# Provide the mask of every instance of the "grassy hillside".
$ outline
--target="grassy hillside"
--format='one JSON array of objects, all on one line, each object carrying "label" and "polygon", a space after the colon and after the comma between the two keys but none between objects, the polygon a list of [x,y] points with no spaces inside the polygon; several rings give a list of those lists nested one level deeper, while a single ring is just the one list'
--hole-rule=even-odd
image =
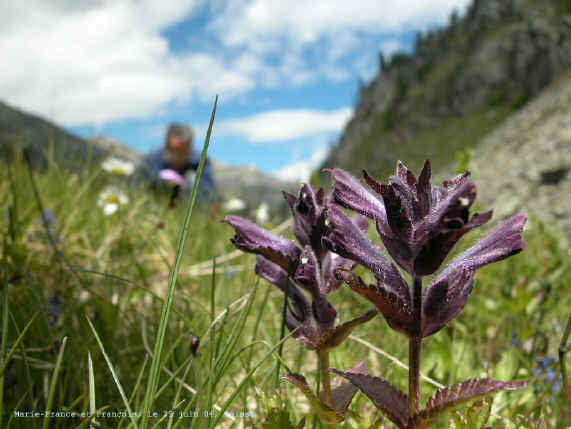
[{"label": "grassy hillside", "polygon": [[[1,167],[0,204],[9,211],[0,220],[2,235],[2,372],[0,379],[2,428],[89,427],[89,419],[77,417],[43,419],[16,417],[14,411],[50,410],[85,412],[95,410],[110,412],[141,411],[149,384],[149,370],[170,268],[174,260],[186,207],[167,209],[168,199],[128,189],[129,202],[107,217],[97,202],[101,191],[108,185],[124,186],[120,181],[95,169],[79,176],[53,168],[32,174],[38,190],[35,194],[27,165],[17,159],[15,163]],[[229,242],[232,232],[209,207],[199,207],[192,219],[167,329],[159,383],[149,423],[168,428],[169,415],[162,411],[175,409],[171,427],[289,427],[263,425],[265,410],[273,407],[287,412],[294,423],[307,416],[306,428],[321,427],[308,412],[307,402],[296,391],[276,382],[277,343],[280,337],[283,294],[253,274],[254,257],[240,255]],[[448,384],[470,377],[491,376],[502,380],[527,379],[531,385],[523,391],[497,396],[492,411],[493,427],[504,427],[503,418],[517,420],[517,415],[546,420],[548,428],[567,428],[570,410],[560,382],[557,352],[571,305],[571,269],[567,250],[559,247],[558,232],[534,222],[526,234],[527,249],[512,259],[487,267],[477,274],[474,290],[465,311],[450,327],[426,341],[422,371],[439,383]],[[350,339],[332,353],[331,367],[345,368],[365,358],[369,373],[380,375],[406,390],[406,372],[387,356],[406,362],[407,351],[400,336],[388,328],[380,316],[357,329],[353,335],[366,343]],[[313,355],[288,338],[283,349],[283,362],[293,372],[303,372],[314,384],[316,363]],[[371,306],[343,286],[332,296],[343,321],[355,316]],[[363,395],[358,395],[351,407],[362,418],[339,427],[369,428],[380,415]],[[140,420],[113,416],[96,418],[99,427],[133,427]],[[437,390],[431,383],[422,383],[424,401]],[[192,335],[201,338],[194,357]],[[231,414],[216,420],[224,406]],[[52,213],[42,219],[40,207]],[[466,124],[450,122],[450,130]],[[476,241],[473,235],[464,246]],[[437,427],[447,427],[444,420]]]}]

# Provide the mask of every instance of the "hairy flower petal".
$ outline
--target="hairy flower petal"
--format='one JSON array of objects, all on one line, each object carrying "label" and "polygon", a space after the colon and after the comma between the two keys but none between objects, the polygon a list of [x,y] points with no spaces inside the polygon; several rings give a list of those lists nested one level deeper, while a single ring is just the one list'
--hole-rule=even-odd
[{"label": "hairy flower petal", "polygon": [[491,212],[470,217],[469,210],[476,197],[476,187],[469,177],[469,171],[444,182],[441,186],[430,186],[431,165],[427,159],[418,178],[401,162],[397,163],[396,175],[390,177],[387,184],[378,183],[364,171],[365,180],[374,190],[382,196],[387,219],[378,219],[376,224],[379,234],[389,253],[398,265],[411,274],[423,276],[432,274],[436,271],[459,239],[471,229],[484,223],[491,217]]},{"label": "hairy flower petal", "polygon": [[280,266],[289,273],[293,274],[297,266],[298,260],[301,250],[291,241],[277,236],[270,232],[245,219],[235,216],[227,216],[223,220],[233,227],[235,231],[235,235],[231,240],[234,245],[241,250],[247,252],[261,255]]},{"label": "hairy flower petal", "polygon": [[303,184],[300,189],[299,194],[297,198],[287,192],[283,192],[284,197],[290,206],[293,218],[293,225],[292,230],[297,239],[302,246],[309,245],[313,247],[317,254],[321,254],[321,243],[320,239],[323,232],[323,220],[322,216],[323,206],[323,190],[321,189],[316,192],[309,184]]},{"label": "hairy flower petal", "polygon": [[431,238],[423,245],[421,250],[415,260],[413,271],[418,275],[429,275],[433,273],[440,267],[444,260],[461,237],[472,229],[485,223],[491,219],[492,215],[491,210],[482,214],[474,214],[468,223],[457,229],[452,229],[438,234]]},{"label": "hairy flower petal", "polygon": [[483,266],[506,258],[523,250],[525,244],[521,234],[527,219],[525,215],[521,214],[517,214],[512,217],[499,226],[487,236],[453,260],[441,275],[440,278],[447,272],[461,266],[466,269],[475,270]]},{"label": "hairy flower petal", "polygon": [[255,273],[262,278],[278,287],[282,292],[286,293],[286,291],[292,305],[292,314],[298,321],[302,321],[307,318],[311,311],[311,306],[303,294],[298,287],[281,267],[263,257],[258,255],[256,258],[257,262],[255,268]]},{"label": "hairy flower petal", "polygon": [[327,253],[322,263],[325,286],[325,291],[328,295],[338,288],[342,284],[342,280],[335,275],[335,271],[340,268],[342,268],[351,271],[358,264],[350,259],[344,258],[333,252],[327,252]]},{"label": "hairy flower petal", "polygon": [[526,219],[524,215],[518,214],[506,221],[487,236],[469,249],[454,259],[436,278],[424,293],[423,304],[423,335],[428,336],[438,331],[459,314],[465,305],[472,288],[473,278],[475,271],[484,265],[504,259],[521,251],[524,247],[524,242],[521,235]]},{"label": "hairy flower petal", "polygon": [[297,267],[294,279],[299,284],[303,285],[312,295],[312,306],[316,320],[320,323],[328,324],[334,320],[337,314],[336,310],[333,307],[327,300],[326,292],[321,270],[317,257],[310,246],[306,245],[300,257],[300,262]]},{"label": "hairy flower petal", "polygon": [[324,171],[331,173],[335,182],[333,194],[335,202],[346,208],[353,210],[365,216],[374,220],[379,219],[386,223],[386,213],[383,203],[372,194],[353,176],[349,173],[341,169],[325,169]]},{"label": "hairy flower petal", "polygon": [[408,292],[408,288],[396,266],[386,259],[371,242],[368,238],[340,209],[334,206],[327,207],[326,222],[330,227],[322,239],[325,247],[343,257],[351,259],[366,267],[374,273],[378,281],[388,289],[399,295],[404,297]]}]

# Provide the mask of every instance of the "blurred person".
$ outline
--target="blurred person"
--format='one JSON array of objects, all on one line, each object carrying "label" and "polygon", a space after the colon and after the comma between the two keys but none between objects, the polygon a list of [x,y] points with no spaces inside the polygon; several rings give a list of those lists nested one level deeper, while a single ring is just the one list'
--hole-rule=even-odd
[{"label": "blurred person", "polygon": [[[166,134],[164,146],[151,152],[143,158],[137,169],[137,180],[146,180],[150,182],[152,187],[156,189],[171,189],[171,206],[181,193],[186,196],[190,195],[199,163],[201,153],[193,149],[193,133],[190,127],[180,123],[171,123]],[[214,202],[217,198],[217,193],[210,161],[206,159],[199,186],[198,201],[203,202]]]}]

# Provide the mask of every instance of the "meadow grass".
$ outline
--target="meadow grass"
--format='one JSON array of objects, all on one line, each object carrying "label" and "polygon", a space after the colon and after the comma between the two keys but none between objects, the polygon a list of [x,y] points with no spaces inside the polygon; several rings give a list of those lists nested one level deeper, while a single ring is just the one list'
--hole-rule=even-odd
[{"label": "meadow grass", "polygon": [[[233,230],[219,221],[223,215],[216,206],[184,204],[168,209],[168,197],[120,183],[129,194],[129,202],[112,215],[105,216],[96,201],[104,186],[120,181],[95,167],[76,174],[52,165],[45,171],[30,171],[20,155],[13,164],[2,166],[0,186],[2,245],[2,330],[0,372],[1,427],[22,428],[112,427],[131,428],[294,427],[305,416],[305,427],[322,427],[312,416],[307,401],[294,389],[276,381],[276,363],[281,360],[280,375],[290,371],[302,373],[315,385],[318,365],[312,354],[287,335],[283,340],[283,355],[278,354],[282,328],[283,294],[253,274],[254,257],[236,252],[229,241]],[[518,415],[546,420],[548,427],[563,428],[569,425],[570,407],[558,377],[550,379],[537,361],[556,354],[571,308],[569,250],[561,246],[560,233],[532,219],[525,235],[528,247],[519,255],[479,271],[470,301],[461,315],[448,327],[425,341],[421,371],[427,378],[422,382],[423,400],[434,394],[439,384],[448,385],[467,378],[487,376],[502,380],[530,380],[526,390],[496,396],[491,412],[493,427],[511,427],[503,419],[517,421]],[[399,362],[406,364],[407,348],[398,334],[388,328],[381,315],[354,331],[354,335],[331,354],[331,366],[342,370],[365,358],[368,373],[382,376],[406,392],[407,372]],[[344,321],[364,312],[371,305],[343,286],[330,298]],[[358,394],[350,407],[358,417],[338,426],[369,429],[381,416],[362,394]],[[44,412],[48,409],[59,412],[93,413],[91,417],[17,417],[15,412]],[[50,210],[57,222],[48,229],[40,210]],[[463,249],[490,230],[490,226],[466,239]],[[196,354],[192,353],[191,336],[201,338]],[[265,227],[278,227],[284,219],[275,219]],[[94,413],[125,413],[121,416],[98,416]],[[559,361],[548,365],[559,375]],[[361,276],[372,280],[364,269],[356,270]],[[448,427],[449,416],[436,426]],[[376,427],[393,427],[387,421]]]}]

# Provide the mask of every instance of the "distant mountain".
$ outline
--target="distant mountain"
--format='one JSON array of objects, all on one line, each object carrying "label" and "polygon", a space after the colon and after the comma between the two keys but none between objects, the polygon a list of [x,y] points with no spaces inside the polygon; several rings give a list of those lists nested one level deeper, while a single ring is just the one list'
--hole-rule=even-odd
[{"label": "distant mountain", "polygon": [[85,167],[86,163],[90,160],[95,163],[100,162],[105,156],[106,150],[96,145],[91,145],[84,140],[66,131],[54,124],[39,117],[10,106],[0,101],[0,158],[9,159],[13,156],[14,148],[20,148],[27,147],[33,164],[37,167],[46,167],[50,158],[58,164],[63,165],[72,170],[77,170]]},{"label": "distant mountain", "polygon": [[218,162],[213,162],[213,169],[217,187],[221,193],[227,197],[235,196],[244,199],[253,207],[257,207],[264,202],[272,208],[286,210],[289,209],[280,191],[284,190],[296,194],[298,189],[296,184],[282,181],[274,177],[261,172],[252,166],[240,167],[226,165]]},{"label": "distant mountain", "polygon": [[[85,167],[91,158],[91,165],[96,165],[110,155],[130,160],[136,163],[141,159],[141,154],[124,144],[106,136],[96,136],[88,141],[73,135],[54,124],[34,115],[29,114],[0,102],[0,158],[9,160],[12,156],[14,148],[27,147],[32,161],[35,167],[46,167],[50,158],[58,165],[70,170],[78,171]],[[253,209],[265,202],[273,211],[287,209],[280,190],[296,191],[296,185],[281,181],[252,167],[235,167],[212,161],[217,187],[223,199],[235,197],[244,200],[249,208]]]},{"label": "distant mountain", "polygon": [[434,170],[438,171],[454,162],[459,153],[476,146],[478,142],[511,114],[524,105],[571,66],[571,1],[564,0],[474,0],[464,17],[453,14],[447,28],[417,35],[416,46],[413,55],[398,53],[387,59],[380,55],[378,75],[369,84],[361,88],[354,116],[348,123],[336,145],[321,167],[342,167],[358,175],[364,167],[374,176],[384,178],[393,172],[397,160],[401,159],[416,171],[420,169],[425,158],[432,159]]}]

